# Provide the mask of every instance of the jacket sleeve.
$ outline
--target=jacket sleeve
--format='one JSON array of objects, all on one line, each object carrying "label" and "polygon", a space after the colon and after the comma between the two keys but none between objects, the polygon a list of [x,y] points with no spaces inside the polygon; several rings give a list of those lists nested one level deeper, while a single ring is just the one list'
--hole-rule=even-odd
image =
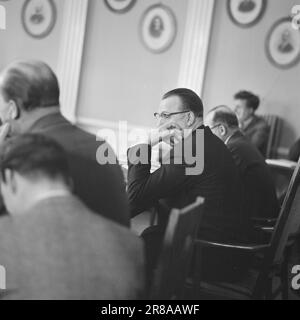
[{"label": "jacket sleeve", "polygon": [[[152,173],[150,172],[151,168],[151,147],[148,145],[138,145],[128,150],[128,194],[132,217],[139,214],[155,205],[157,201],[172,195],[182,188],[187,181],[187,177],[185,173],[185,165],[176,165],[172,164],[168,165],[162,165],[159,169]],[[137,160],[134,160],[132,155],[136,155],[137,153],[147,155],[144,159],[143,163]]]}]

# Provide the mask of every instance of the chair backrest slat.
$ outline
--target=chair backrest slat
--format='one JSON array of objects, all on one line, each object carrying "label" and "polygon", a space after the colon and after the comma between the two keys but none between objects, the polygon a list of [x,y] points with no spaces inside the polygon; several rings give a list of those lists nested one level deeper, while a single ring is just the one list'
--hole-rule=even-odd
[{"label": "chair backrest slat", "polygon": [[162,251],[154,277],[150,298],[157,300],[162,300],[181,299],[183,292],[185,283],[191,264],[193,248],[193,244],[197,234],[198,227],[201,221],[203,214],[203,209],[204,199],[198,198],[195,203],[181,210],[177,209],[173,209],[171,212],[164,239]]},{"label": "chair backrest slat", "polygon": [[299,160],[296,169],[295,169],[283,204],[272,237],[270,245],[270,249],[266,253],[264,259],[262,268],[260,274],[258,278],[256,287],[255,294],[263,288],[265,280],[272,266],[282,261],[289,236],[300,228],[300,158]]},{"label": "chair backrest slat", "polygon": [[[282,221],[279,220],[277,223],[278,227],[278,234],[279,238],[276,253],[274,259],[276,260],[273,262],[279,261],[282,259],[286,245],[290,236],[298,231],[300,227],[300,162],[299,162],[291,180],[291,182],[284,202],[282,207],[283,215]],[[279,231],[282,230],[282,234],[279,237]],[[274,239],[274,244],[276,244],[276,239]],[[282,223],[282,227],[279,226],[280,223]],[[284,219],[286,216],[286,220]],[[276,236],[274,233],[274,237]]]},{"label": "chair backrest slat", "polygon": [[272,158],[275,156],[275,152],[277,147],[280,136],[281,127],[280,126],[280,120],[277,116],[271,115],[265,115],[263,116],[264,120],[269,124],[270,130],[267,148],[266,154],[266,158]]}]

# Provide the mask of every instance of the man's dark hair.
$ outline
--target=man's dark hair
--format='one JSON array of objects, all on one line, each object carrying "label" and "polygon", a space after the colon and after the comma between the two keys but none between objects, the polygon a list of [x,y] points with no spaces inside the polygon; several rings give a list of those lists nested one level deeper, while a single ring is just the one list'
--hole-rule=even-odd
[{"label": "man's dark hair", "polygon": [[181,100],[184,108],[188,110],[190,110],[198,117],[203,117],[203,109],[204,109],[202,100],[200,98],[195,92],[189,89],[183,88],[179,88],[168,92],[163,96],[163,100],[173,96],[178,96]]},{"label": "man's dark hair", "polygon": [[252,93],[247,91],[241,91],[236,94],[235,94],[234,98],[237,100],[245,100],[246,102],[247,107],[252,109],[255,111],[257,110],[260,104],[260,98]]},{"label": "man's dark hair", "polygon": [[30,111],[37,108],[44,108],[59,105],[59,99],[60,91],[57,77],[50,67],[46,64],[40,61],[18,61],[20,62],[15,62],[8,66],[1,74],[1,92],[6,101],[13,100],[21,110]]},{"label": "man's dark hair", "polygon": [[70,181],[68,163],[66,155],[62,147],[53,140],[41,135],[33,134],[27,134],[7,140],[0,149],[0,165],[1,175],[4,182],[6,181],[5,176],[5,170],[9,169],[14,172],[16,172],[25,177],[32,178],[39,176],[45,176],[51,179],[62,179],[67,185]]},{"label": "man's dark hair", "polygon": [[222,124],[226,125],[230,128],[238,128],[239,126],[239,124],[238,119],[236,115],[229,107],[225,106],[219,106],[214,108],[208,113],[213,113],[213,117],[212,122],[213,120],[214,124]]}]

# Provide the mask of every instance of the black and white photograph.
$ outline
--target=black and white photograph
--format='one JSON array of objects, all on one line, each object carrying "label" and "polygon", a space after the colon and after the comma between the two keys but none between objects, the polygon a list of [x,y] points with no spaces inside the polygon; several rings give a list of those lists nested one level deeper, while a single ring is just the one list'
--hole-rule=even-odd
[{"label": "black and white photograph", "polygon": [[259,22],[263,15],[266,9],[267,3],[268,0],[227,0],[227,6],[229,15],[233,22],[239,26],[247,28],[252,26]]},{"label": "black and white photograph", "polygon": [[[234,300],[300,300],[300,0],[0,0],[0,313],[8,307],[10,319],[22,312],[21,318],[41,319],[44,312],[51,318],[114,319],[142,319],[156,317],[199,319],[205,311],[206,301]],[[25,301],[19,308],[4,301]]]},{"label": "black and white photograph", "polygon": [[160,53],[167,50],[173,43],[176,37],[177,29],[177,25],[176,18],[174,14],[171,9],[165,6],[160,5],[156,5],[149,8],[145,13],[142,18],[140,29],[142,41],[147,49],[155,53]]},{"label": "black and white photograph", "polygon": [[112,11],[116,13],[120,13],[121,14],[126,12],[130,10],[135,4],[137,0],[104,0],[108,8]]},{"label": "black and white photograph", "polygon": [[22,21],[24,29],[30,36],[37,38],[44,38],[50,34],[55,25],[56,19],[56,8],[53,0],[27,0],[24,4],[22,12]]},{"label": "black and white photograph", "polygon": [[271,62],[276,66],[283,69],[292,67],[296,65],[300,60],[300,31],[293,28],[291,22],[291,18],[283,18],[275,22],[270,31],[267,38],[266,46],[267,54]]}]

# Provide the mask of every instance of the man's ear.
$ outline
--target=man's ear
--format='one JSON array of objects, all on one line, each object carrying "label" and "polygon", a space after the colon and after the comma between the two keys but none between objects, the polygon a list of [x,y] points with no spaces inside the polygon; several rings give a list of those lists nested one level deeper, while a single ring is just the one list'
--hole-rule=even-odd
[{"label": "man's ear", "polygon": [[16,103],[15,101],[11,100],[10,99],[9,104],[8,108],[9,106],[8,114],[9,120],[15,120],[19,118],[19,108]]},{"label": "man's ear", "polygon": [[195,123],[196,118],[194,113],[193,112],[189,112],[188,115],[188,125],[191,126]]},{"label": "man's ear", "polygon": [[224,137],[225,135],[226,137],[227,132],[227,128],[223,125],[221,124],[219,127],[219,129],[220,135]]}]

